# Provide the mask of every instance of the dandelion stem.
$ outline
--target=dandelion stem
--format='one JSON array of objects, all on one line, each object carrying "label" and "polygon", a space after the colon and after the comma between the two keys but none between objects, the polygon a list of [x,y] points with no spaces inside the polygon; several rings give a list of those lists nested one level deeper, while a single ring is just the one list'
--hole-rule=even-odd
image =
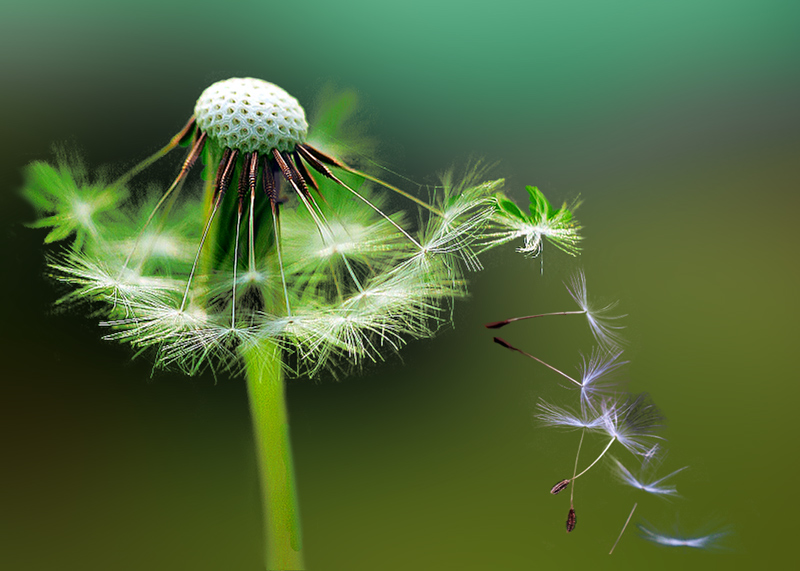
[{"label": "dandelion stem", "polygon": [[241,348],[240,352],[244,361],[259,471],[263,506],[266,570],[304,570],[299,512],[294,476],[288,420],[285,399],[281,349],[277,344],[265,340]]},{"label": "dandelion stem", "polygon": [[638,503],[634,503],[631,511],[623,527],[614,544],[608,554],[611,555],[619,542],[627,527],[633,515],[633,514],[637,507]]},{"label": "dandelion stem", "polygon": [[616,440],[616,437],[613,437],[610,441],[606,447],[594,461],[585,469],[579,474],[571,479],[573,481],[578,478],[584,474],[590,469],[601,459],[611,446]]}]

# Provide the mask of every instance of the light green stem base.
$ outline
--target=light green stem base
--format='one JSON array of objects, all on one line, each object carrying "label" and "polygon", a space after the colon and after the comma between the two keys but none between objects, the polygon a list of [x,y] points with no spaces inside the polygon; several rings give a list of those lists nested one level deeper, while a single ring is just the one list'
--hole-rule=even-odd
[{"label": "light green stem base", "polygon": [[244,360],[252,421],[258,461],[263,504],[266,557],[266,569],[270,571],[304,570],[300,524],[291,450],[288,419],[285,404],[281,349],[275,343],[264,341],[252,346],[241,348],[241,354]]}]

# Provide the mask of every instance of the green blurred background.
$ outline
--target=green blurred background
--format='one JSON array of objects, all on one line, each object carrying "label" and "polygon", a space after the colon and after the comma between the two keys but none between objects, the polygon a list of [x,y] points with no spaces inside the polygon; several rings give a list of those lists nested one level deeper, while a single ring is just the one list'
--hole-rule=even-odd
[{"label": "green blurred background", "polygon": [[[0,568],[18,570],[259,569],[260,511],[244,383],[239,379],[152,374],[146,359],[131,361],[129,349],[104,342],[91,319],[52,310],[57,291],[46,278],[41,233],[22,226],[34,215],[18,195],[23,165],[49,156],[54,141],[78,146],[90,165],[130,164],[158,148],[183,124],[201,90],[216,79],[248,75],[275,82],[309,105],[327,84],[357,90],[383,164],[419,183],[436,183],[436,173],[477,156],[498,164],[493,174],[506,177],[508,193],[522,201],[525,184],[537,184],[556,202],[581,196],[586,248],[577,261],[546,247],[544,269],[507,248],[485,257],[486,271],[474,276],[471,300],[456,305],[453,327],[347,379],[295,380],[288,390],[308,566],[312,570],[635,568],[664,569],[752,569],[768,563],[797,566],[797,396],[798,238],[800,3],[793,1],[636,1],[488,2],[154,2],[122,4],[86,0],[13,3],[0,7],[2,287],[0,422],[3,456],[0,485]],[[578,267],[585,268],[592,297],[620,301],[626,317],[631,388],[650,392],[669,420],[666,470],[691,465],[676,481],[684,499],[666,502],[640,496],[615,483],[606,465],[582,479],[576,490],[578,528],[569,536],[563,531],[568,501],[546,491],[570,470],[578,435],[539,428],[531,416],[538,397],[564,402],[564,391],[551,373],[494,345],[483,323],[516,315],[573,308],[561,282]],[[582,319],[516,323],[503,336],[567,371],[592,344]],[[636,516],[668,531],[676,521],[687,534],[732,525],[724,554],[658,548],[628,532],[612,557],[606,555],[634,501],[640,501]]]}]

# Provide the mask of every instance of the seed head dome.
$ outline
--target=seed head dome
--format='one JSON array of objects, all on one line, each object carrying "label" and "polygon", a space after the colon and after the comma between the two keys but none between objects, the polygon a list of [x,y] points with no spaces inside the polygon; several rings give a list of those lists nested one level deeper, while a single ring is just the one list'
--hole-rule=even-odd
[{"label": "seed head dome", "polygon": [[246,152],[268,153],[273,149],[281,151],[293,150],[296,145],[304,142],[308,128],[304,111],[296,99],[274,84],[254,78],[233,78],[213,83],[200,96],[195,107],[196,122],[200,129],[224,147]]}]

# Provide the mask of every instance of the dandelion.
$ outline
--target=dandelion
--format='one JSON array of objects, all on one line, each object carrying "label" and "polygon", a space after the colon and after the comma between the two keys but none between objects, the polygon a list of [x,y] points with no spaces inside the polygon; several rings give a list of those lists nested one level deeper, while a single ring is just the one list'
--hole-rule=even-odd
[{"label": "dandelion", "polygon": [[[56,278],[75,287],[68,300],[106,301],[111,306],[106,325],[117,330],[112,336],[130,341],[139,348],[155,348],[157,365],[176,365],[194,373],[207,365],[215,365],[244,339],[268,339],[299,356],[298,372],[314,373],[340,358],[353,362],[382,358],[376,348],[389,339],[398,348],[406,337],[425,337],[437,327],[440,303],[466,292],[461,267],[479,268],[473,249],[492,213],[492,196],[502,183],[476,181],[477,169],[459,182],[448,175],[431,204],[387,183],[380,183],[407,198],[431,215],[415,228],[404,213],[386,213],[386,199],[363,185],[375,178],[350,167],[304,141],[309,130],[304,111],[293,97],[273,84],[250,78],[218,81],[202,93],[195,107],[195,115],[168,145],[114,182],[99,189],[100,194],[114,196],[113,208],[94,208],[91,230],[74,222],[58,226],[56,238],[74,236],[72,251],[52,264]],[[177,177],[158,199],[125,204],[124,217],[119,215],[124,185],[136,174],[180,144],[190,147]],[[29,184],[27,193],[47,214],[37,225],[66,219],[65,206],[50,198],[80,193],[80,184]],[[203,201],[178,201],[188,175],[201,156],[208,172]],[[61,165],[62,179],[86,178],[80,167]],[[193,319],[175,319],[166,327],[164,316],[168,307]],[[28,170],[35,175],[48,166],[36,163]],[[236,189],[235,197],[225,198],[231,185]],[[375,334],[384,340],[371,345]]]},{"label": "dandelion", "polygon": [[681,534],[670,535],[661,533],[654,529],[648,524],[637,524],[641,537],[651,542],[670,547],[684,547],[696,549],[708,549],[712,550],[721,548],[721,540],[730,534],[730,530],[724,529],[709,534],[694,536],[685,536]]},{"label": "dandelion", "polygon": [[[200,95],[190,120],[164,147],[113,182],[91,185],[82,166],[59,157],[58,169],[37,162],[30,167],[26,193],[43,217],[34,225],[51,228],[46,241],[72,239],[71,248],[51,261],[52,276],[73,289],[62,302],[92,302],[110,331],[106,337],[153,353],[157,366],[174,367],[193,375],[207,367],[246,374],[264,497],[268,569],[302,568],[303,563],[283,386],[286,374],[316,374],[324,368],[378,360],[401,347],[408,338],[430,337],[444,320],[442,313],[448,302],[467,293],[463,270],[479,268],[475,250],[482,242],[502,181],[483,182],[476,167],[460,181],[448,174],[428,202],[351,166],[309,143],[305,112],[296,99],[272,83],[250,78],[235,78],[214,83]],[[132,179],[180,145],[188,148],[176,178],[163,192],[149,198],[135,188],[134,200],[124,201]],[[410,202],[419,212],[419,221],[401,212],[387,212],[388,201],[370,186],[374,183]],[[187,182],[198,160],[205,165],[204,189],[200,197]]]}]

